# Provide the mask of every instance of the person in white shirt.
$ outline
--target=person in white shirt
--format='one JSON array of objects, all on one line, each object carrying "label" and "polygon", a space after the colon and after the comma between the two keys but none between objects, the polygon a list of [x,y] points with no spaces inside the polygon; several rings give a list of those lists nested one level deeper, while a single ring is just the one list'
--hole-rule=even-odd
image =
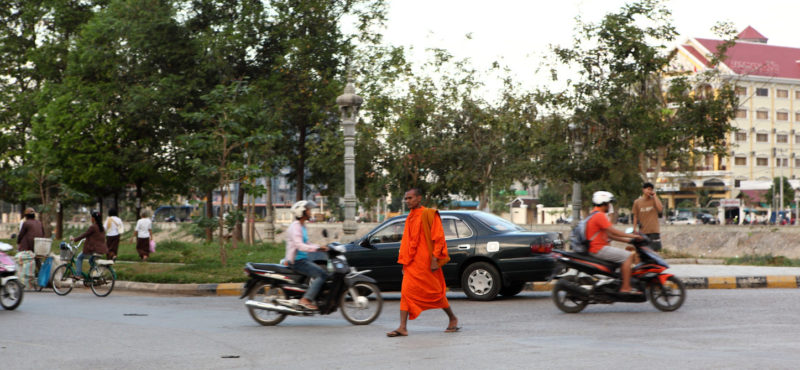
[{"label": "person in white shirt", "polygon": [[150,251],[150,247],[152,223],[151,219],[149,217],[150,213],[144,209],[141,213],[141,217],[137,222],[134,232],[134,236],[136,239],[136,248],[141,260],[146,261],[149,257]]},{"label": "person in white shirt", "polygon": [[116,209],[113,208],[108,211],[109,216],[104,224],[106,231],[106,243],[108,250],[107,258],[110,259],[115,260],[118,254],[118,250],[120,239],[120,234],[124,232],[124,226],[122,220],[118,217],[118,213]]}]

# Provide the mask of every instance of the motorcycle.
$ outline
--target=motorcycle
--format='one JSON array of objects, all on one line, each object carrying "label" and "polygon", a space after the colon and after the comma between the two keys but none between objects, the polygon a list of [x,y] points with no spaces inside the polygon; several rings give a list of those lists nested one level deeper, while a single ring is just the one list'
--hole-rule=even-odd
[{"label": "motorcycle", "polygon": [[14,248],[6,243],[0,243],[0,305],[7,310],[14,310],[21,304],[24,291],[23,287],[16,275],[17,267],[12,258],[5,253]]},{"label": "motorcycle", "polygon": [[309,278],[282,264],[246,263],[244,271],[250,278],[245,285],[244,291],[240,298],[249,297],[245,304],[252,318],[261,325],[270,326],[276,325],[283,321],[287,315],[300,316],[328,315],[340,308],[345,319],[355,325],[367,325],[376,320],[382,309],[383,299],[375,280],[365,274],[371,270],[358,271],[349,266],[345,256],[345,246],[340,243],[329,244],[327,268],[330,275],[314,302],[318,309],[310,310],[299,304],[300,299],[309,287]]},{"label": "motorcycle", "polygon": [[632,267],[631,286],[646,294],[620,293],[621,276],[617,270],[620,265],[595,258],[590,255],[554,250],[558,261],[567,270],[555,277],[557,281],[552,291],[552,295],[555,305],[564,313],[579,313],[589,304],[610,304],[616,302],[645,302],[649,299],[653,306],[662,311],[674,311],[681,307],[686,298],[686,289],[682,281],[675,276],[664,272],[669,267],[665,260],[648,246],[650,241],[645,236],[645,240],[635,240],[631,242],[642,262]]}]

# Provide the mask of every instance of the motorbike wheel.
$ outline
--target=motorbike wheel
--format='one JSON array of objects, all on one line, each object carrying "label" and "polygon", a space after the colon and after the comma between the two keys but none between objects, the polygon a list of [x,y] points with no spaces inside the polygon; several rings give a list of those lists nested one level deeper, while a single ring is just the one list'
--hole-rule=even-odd
[{"label": "motorbike wheel", "polygon": [[566,281],[559,280],[555,285],[552,291],[552,297],[555,304],[560,310],[566,313],[579,313],[588,305],[588,301],[576,297],[565,288]]},{"label": "motorbike wheel", "polygon": [[664,285],[660,284],[658,280],[654,280],[647,291],[648,297],[653,305],[658,309],[665,312],[674,311],[681,307],[685,300],[686,296],[686,290],[685,286],[681,280],[675,276],[670,276]]},{"label": "motorbike wheel", "polygon": [[52,282],[52,287],[55,293],[62,296],[69,294],[73,288],[74,280],[70,273],[67,272],[67,266],[69,266],[65,264],[56,268],[53,273]]},{"label": "motorbike wheel", "polygon": [[510,284],[510,285],[502,287],[499,292],[499,294],[505,297],[512,297],[520,293],[523,289],[525,285],[525,282],[521,282],[515,281]]},{"label": "motorbike wheel", "polygon": [[340,297],[339,305],[341,309],[342,314],[346,320],[355,325],[367,325],[374,321],[381,313],[383,303],[383,299],[379,288],[374,284],[363,282],[359,282],[353,285],[354,290],[357,291],[358,297],[352,297],[350,289],[345,290]]},{"label": "motorbike wheel", "polygon": [[[278,286],[274,288],[270,285],[260,281],[257,286],[251,290],[248,296],[249,299],[261,302],[275,304],[275,299],[285,299],[286,297],[284,290]],[[273,326],[278,324],[284,320],[288,315],[272,311],[257,308],[247,307],[249,313],[254,320],[260,324],[266,326]]]},{"label": "motorbike wheel", "polygon": [[22,284],[17,280],[9,280],[6,284],[0,287],[0,305],[7,310],[13,310],[18,307],[21,303],[23,296],[24,290]]}]

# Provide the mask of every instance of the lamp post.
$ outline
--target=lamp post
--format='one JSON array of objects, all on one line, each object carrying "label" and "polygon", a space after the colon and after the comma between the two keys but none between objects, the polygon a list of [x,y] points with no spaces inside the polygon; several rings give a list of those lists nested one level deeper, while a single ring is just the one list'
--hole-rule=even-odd
[{"label": "lamp post", "polygon": [[[575,227],[580,220],[581,200],[581,184],[577,181],[573,181],[572,206],[572,226]],[[577,125],[571,122],[568,126],[573,138],[573,149],[574,159],[577,161],[581,155],[582,145]]]},{"label": "lamp post", "polygon": [[360,106],[363,102],[363,98],[355,94],[355,90],[350,73],[348,73],[348,80],[343,94],[336,98],[336,103],[340,107],[343,131],[344,131],[344,141],[345,151],[344,156],[345,178],[345,192],[344,199],[345,207],[343,229],[344,234],[355,234],[357,229],[355,221],[355,209],[356,205],[355,188],[355,177],[354,173],[355,157],[354,149],[355,137],[355,126]]}]

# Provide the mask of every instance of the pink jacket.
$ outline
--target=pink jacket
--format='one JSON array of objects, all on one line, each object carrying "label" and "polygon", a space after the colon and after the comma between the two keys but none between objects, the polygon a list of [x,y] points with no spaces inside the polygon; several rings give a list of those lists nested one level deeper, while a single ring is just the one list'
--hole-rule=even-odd
[{"label": "pink jacket", "polygon": [[288,263],[293,263],[295,259],[298,250],[305,252],[315,252],[319,250],[319,245],[315,244],[308,244],[303,242],[303,232],[302,230],[303,226],[300,222],[296,220],[289,227],[287,231],[285,262]]}]

